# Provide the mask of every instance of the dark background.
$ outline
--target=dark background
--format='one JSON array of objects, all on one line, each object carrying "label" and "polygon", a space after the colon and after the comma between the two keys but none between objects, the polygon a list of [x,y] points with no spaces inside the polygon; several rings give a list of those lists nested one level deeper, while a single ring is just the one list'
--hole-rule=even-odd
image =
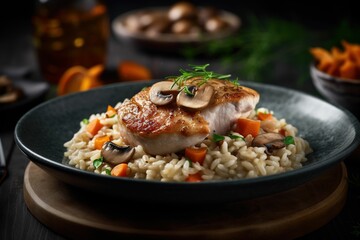
[{"label": "dark background", "polygon": [[[312,59],[307,49],[316,46],[329,47],[343,39],[360,42],[360,15],[354,1],[346,0],[340,1],[328,1],[324,2],[316,1],[248,1],[228,0],[224,1],[214,0],[203,1],[199,0],[191,2],[198,6],[213,6],[236,13],[242,19],[242,29],[249,28],[249,19],[254,16],[265,25],[271,19],[279,19],[285,22],[299,24],[308,31],[308,36],[315,36],[306,43],[299,38],[298,42],[304,43],[300,52],[284,55],[283,59],[277,58],[276,63],[270,66],[260,66],[257,81],[271,83],[297,89],[318,95],[313,86],[309,74],[308,65]],[[30,69],[34,77],[38,77],[38,67],[35,52],[32,45],[32,34],[31,17],[34,11],[36,4],[34,0],[22,0],[18,1],[2,1],[0,20],[0,54],[6,53],[6,57],[0,59],[0,67],[24,67]],[[153,77],[158,79],[172,74],[191,61],[180,56],[159,56],[155,54],[150,55],[130,49],[120,44],[114,36],[110,41],[107,69],[114,69],[119,61],[126,59],[137,59],[141,58],[140,62],[150,68],[153,72]],[[170,6],[178,1],[172,0],[142,1],[130,1],[104,0],[108,7],[110,21],[120,14],[128,11],[150,6]],[[346,36],[333,31],[344,21],[351,26]],[[224,68],[230,73],[242,79],[252,80],[248,75]],[[195,63],[204,63],[204,59],[198,59]],[[358,29],[356,34],[352,34],[352,29]],[[294,63],[287,60],[300,59]],[[242,68],[234,65],[236,70]],[[271,73],[264,69],[272,69]],[[159,68],[160,64],[164,68]]]},{"label": "dark background", "polygon": [[[321,28],[329,26],[344,18],[346,18],[353,22],[359,23],[359,15],[358,4],[355,0],[329,1],[260,1],[256,0],[252,1],[224,0],[226,1],[216,0],[192,0],[191,2],[197,5],[207,5],[216,6],[223,9],[237,13],[241,16],[251,13],[257,14],[263,16],[277,16],[289,20],[302,22],[314,28]],[[0,15],[0,19],[7,24],[29,19],[35,7],[35,0],[21,0],[19,1],[2,1],[2,10]],[[122,12],[141,7],[154,6],[167,6],[179,1],[171,0],[141,1],[137,0],[133,1],[103,0],[109,7],[111,18]]]},{"label": "dark background", "polygon": [[[211,5],[237,14],[242,18],[244,29],[249,25],[249,16],[255,16],[266,24],[270,19],[277,18],[288,22],[301,24],[314,38],[306,42],[302,54],[308,57],[299,65],[289,65],[288,60],[298,57],[294,55],[277,57],[275,67],[267,65],[264,80],[271,83],[301,90],[314,95],[318,95],[312,84],[309,74],[308,66],[311,60],[308,50],[311,46],[327,46],[331,43],[337,42],[346,36],[332,32],[338,25],[345,21],[351,25],[347,37],[360,44],[360,38],[357,37],[356,31],[360,31],[360,12],[357,6],[359,2],[347,0],[319,2],[321,1],[270,1],[209,0],[205,1],[191,1],[197,5]],[[31,0],[1,1],[0,22],[0,69],[13,68],[28,69],[31,73],[28,80],[39,77],[36,55],[32,45],[31,22],[31,17],[35,8],[35,2]],[[27,210],[22,195],[23,173],[28,161],[15,146],[12,163],[10,165],[10,177],[0,186],[7,194],[0,195],[0,202],[5,210],[7,215],[0,214],[6,221],[0,223],[0,239],[5,239],[7,235],[19,240],[18,236],[23,236],[19,239],[63,239],[56,234],[47,230],[44,226],[33,218]],[[359,163],[353,162],[348,169],[358,180],[358,185],[349,184],[348,200],[342,212],[328,224],[313,234],[301,239],[327,239],[360,239],[360,208],[359,200],[360,192]],[[109,47],[108,68],[113,69],[120,60],[127,59],[134,59],[147,66],[152,70],[155,79],[175,74],[180,67],[184,67],[189,61],[179,56],[166,56],[158,54],[146,54],[127,47],[112,36]],[[169,6],[177,1],[170,0],[154,1],[138,1],[104,0],[108,7],[110,21],[123,12],[149,6]],[[7,129],[5,136],[5,150],[10,149],[13,129]],[[300,75],[304,77],[300,84],[298,80]],[[20,226],[23,231],[17,231]],[[352,233],[357,229],[357,235]],[[318,38],[319,34],[325,37]],[[202,62],[203,58],[196,61]],[[216,64],[216,59],[211,60]],[[0,121],[3,125],[3,117]]]}]

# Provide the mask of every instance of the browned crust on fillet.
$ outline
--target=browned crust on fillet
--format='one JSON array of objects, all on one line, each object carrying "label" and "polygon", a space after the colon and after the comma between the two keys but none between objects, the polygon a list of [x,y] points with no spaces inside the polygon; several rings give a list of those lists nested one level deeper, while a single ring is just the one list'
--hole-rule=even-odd
[{"label": "browned crust on fillet", "polygon": [[[249,97],[259,98],[259,94],[254,90],[246,87],[244,86],[237,86],[233,83],[229,81],[225,80],[211,79],[206,83],[214,87],[215,91],[211,105],[216,105],[227,102],[236,102],[240,100],[241,99]],[[194,78],[189,80],[185,83],[188,85],[191,84],[195,85],[202,81],[203,80],[198,78]]]},{"label": "browned crust on fillet", "polygon": [[118,110],[120,122],[126,126],[128,130],[144,137],[153,137],[160,134],[173,133],[178,133],[187,136],[195,134],[208,134],[210,130],[208,124],[199,112],[189,112],[184,110],[179,107],[173,105],[159,106],[152,103],[149,99],[149,88],[148,88],[141,91],[128,101],[124,102]]},{"label": "browned crust on fillet", "polygon": [[[119,123],[126,127],[126,129],[132,133],[142,137],[149,138],[155,137],[164,134],[180,134],[184,136],[201,135],[208,135],[210,132],[209,123],[205,120],[200,111],[189,111],[176,105],[176,103],[162,106],[158,106],[150,101],[149,92],[150,88],[148,88],[143,90],[121,105],[118,111],[119,117]],[[255,98],[259,99],[259,94],[252,89],[242,86],[237,86],[230,82],[225,80],[211,79],[206,84],[212,85],[215,91],[211,102],[207,108],[210,108],[223,103],[234,102],[238,102],[242,99]],[[202,80],[198,78],[194,78],[186,81],[186,85],[196,85]]]}]

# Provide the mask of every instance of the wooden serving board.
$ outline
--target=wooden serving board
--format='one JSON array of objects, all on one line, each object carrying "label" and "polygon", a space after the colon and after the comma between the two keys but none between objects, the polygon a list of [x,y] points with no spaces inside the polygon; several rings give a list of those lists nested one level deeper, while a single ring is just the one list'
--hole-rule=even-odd
[{"label": "wooden serving board", "polygon": [[104,197],[91,195],[73,188],[52,177],[33,163],[28,164],[24,178],[24,196],[26,205],[32,214],[42,223],[57,233],[71,239],[112,239],[116,238],[127,239],[244,239],[292,239],[314,231],[328,222],[340,212],[345,202],[347,191],[346,166],[342,163],[327,170],[324,174],[302,185],[287,191],[269,196],[243,201],[223,204],[198,206],[162,205],[156,205],[144,202],[130,203]]}]

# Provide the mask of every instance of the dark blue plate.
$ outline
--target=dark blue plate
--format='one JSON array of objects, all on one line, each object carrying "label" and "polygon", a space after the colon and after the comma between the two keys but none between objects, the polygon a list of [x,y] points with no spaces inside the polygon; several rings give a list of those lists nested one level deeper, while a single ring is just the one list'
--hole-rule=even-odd
[{"label": "dark blue plate", "polygon": [[336,107],[319,99],[300,92],[285,88],[269,85],[247,82],[239,82],[243,85],[250,87],[258,91],[261,97],[258,107],[265,107],[273,110],[278,118],[286,118],[287,122],[297,127],[300,135],[309,141],[314,152],[308,156],[309,160],[303,168],[279,174],[249,179],[233,180],[193,183],[167,183],[155,181],[111,177],[88,172],[63,164],[64,142],[68,141],[79,128],[79,122],[93,113],[103,112],[108,104],[113,105],[125,98],[129,98],[152,82],[136,82],[110,85],[89,91],[56,98],[39,105],[25,114],[18,122],[15,129],[15,138],[18,146],[28,158],[53,176],[70,185],[83,189],[91,191],[95,194],[103,194],[118,197],[132,201],[178,203],[215,203],[245,199],[249,199],[289,189],[308,181],[330,167],[345,159],[360,143],[360,126],[358,121],[351,113],[344,109]]}]

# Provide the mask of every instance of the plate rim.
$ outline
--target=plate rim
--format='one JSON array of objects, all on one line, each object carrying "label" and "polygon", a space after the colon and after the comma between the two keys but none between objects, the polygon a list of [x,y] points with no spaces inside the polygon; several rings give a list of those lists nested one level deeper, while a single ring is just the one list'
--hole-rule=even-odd
[{"label": "plate rim", "polygon": [[290,178],[300,175],[315,171],[323,167],[327,168],[342,160],[353,152],[360,143],[360,125],[358,120],[351,112],[344,108],[339,106],[336,106],[317,97],[301,91],[281,86],[269,84],[251,82],[243,81],[239,81],[241,85],[247,86],[247,84],[254,88],[258,86],[265,88],[270,88],[283,91],[291,91],[331,106],[342,111],[349,119],[355,130],[355,135],[350,145],[342,151],[332,156],[325,162],[316,162],[298,169],[281,173],[253,178],[249,178],[228,180],[223,180],[205,181],[196,183],[176,182],[163,182],[156,180],[152,180],[128,178],[116,178],[79,169],[47,158],[42,156],[30,149],[23,143],[19,134],[20,129],[24,121],[34,112],[49,104],[53,104],[66,98],[78,97],[100,91],[106,91],[111,88],[118,87],[124,88],[127,86],[150,84],[157,80],[151,81],[142,81],[110,84],[102,87],[83,92],[73,93],[63,96],[51,99],[40,104],[31,109],[20,118],[16,125],[14,134],[16,143],[21,151],[33,161],[36,163],[43,164],[48,167],[60,170],[70,171],[72,173],[96,179],[110,179],[116,182],[124,182],[138,184],[149,184],[159,186],[174,186],[184,188],[192,188],[195,186],[218,187],[226,185],[232,186],[237,185],[236,186],[257,184],[260,182],[272,182]]}]

